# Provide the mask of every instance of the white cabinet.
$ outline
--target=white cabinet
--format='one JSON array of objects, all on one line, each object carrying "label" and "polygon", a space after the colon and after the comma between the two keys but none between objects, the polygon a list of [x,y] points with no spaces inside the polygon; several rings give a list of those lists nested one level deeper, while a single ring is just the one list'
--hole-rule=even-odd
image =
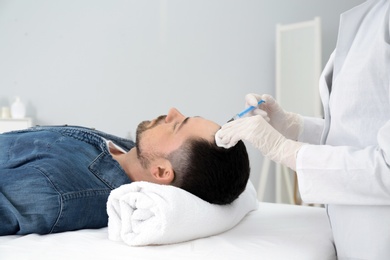
[{"label": "white cabinet", "polygon": [[24,118],[22,119],[0,119],[0,133],[16,130],[19,130],[28,128],[32,126],[32,119],[30,118]]}]

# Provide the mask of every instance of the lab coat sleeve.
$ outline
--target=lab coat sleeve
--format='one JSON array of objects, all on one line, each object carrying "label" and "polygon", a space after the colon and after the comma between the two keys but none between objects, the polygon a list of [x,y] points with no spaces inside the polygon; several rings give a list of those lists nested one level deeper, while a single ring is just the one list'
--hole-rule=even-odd
[{"label": "lab coat sleeve", "polygon": [[323,131],[324,125],[324,119],[311,117],[303,117],[304,121],[303,126],[303,130],[299,137],[298,136],[298,141],[311,144],[320,144],[321,136]]},{"label": "lab coat sleeve", "polygon": [[378,143],[377,146],[371,146],[361,149],[355,147],[345,146],[313,145],[305,144],[300,150],[297,155],[297,170],[300,193],[304,202],[309,203],[339,204],[360,205],[390,205],[390,120],[378,131],[377,138]]}]

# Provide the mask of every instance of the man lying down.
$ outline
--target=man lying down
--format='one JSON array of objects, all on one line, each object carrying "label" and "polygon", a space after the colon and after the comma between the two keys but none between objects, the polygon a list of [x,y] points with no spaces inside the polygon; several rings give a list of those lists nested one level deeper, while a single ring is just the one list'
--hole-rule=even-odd
[{"label": "man lying down", "polygon": [[249,158],[244,144],[241,140],[237,145],[229,149],[217,147],[214,140],[214,136],[220,126],[213,122],[200,117],[186,117],[174,108],[165,116],[161,116],[151,121],[141,122],[137,129],[136,144],[132,141],[87,128],[74,126],[50,126],[34,127],[29,129],[0,134],[0,235],[23,234],[35,233],[44,234],[91,228],[99,228],[107,226],[106,202],[111,190],[128,183],[136,181],[145,181],[154,183],[172,185],[183,189],[210,203],[223,205],[231,203],[244,191],[249,177]]}]

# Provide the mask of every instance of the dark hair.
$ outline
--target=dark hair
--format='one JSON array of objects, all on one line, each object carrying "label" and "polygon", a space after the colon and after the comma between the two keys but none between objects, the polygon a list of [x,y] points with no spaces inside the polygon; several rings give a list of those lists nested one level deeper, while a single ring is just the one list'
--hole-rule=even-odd
[{"label": "dark hair", "polygon": [[233,202],[244,190],[248,181],[250,172],[250,166],[247,151],[244,143],[240,141],[233,147],[228,149],[222,148],[207,140],[206,139],[189,139],[176,150],[168,155],[168,159],[172,164],[175,174],[175,178],[172,185],[179,187],[189,192],[210,203],[223,205]]}]

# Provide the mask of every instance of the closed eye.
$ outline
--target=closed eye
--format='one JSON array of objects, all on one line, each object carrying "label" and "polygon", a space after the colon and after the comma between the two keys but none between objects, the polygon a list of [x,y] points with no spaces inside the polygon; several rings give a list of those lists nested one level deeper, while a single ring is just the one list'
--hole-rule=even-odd
[{"label": "closed eye", "polygon": [[181,122],[179,127],[178,127],[176,131],[179,131],[180,130],[182,126],[186,124],[190,118],[191,117],[188,117],[186,118]]}]

